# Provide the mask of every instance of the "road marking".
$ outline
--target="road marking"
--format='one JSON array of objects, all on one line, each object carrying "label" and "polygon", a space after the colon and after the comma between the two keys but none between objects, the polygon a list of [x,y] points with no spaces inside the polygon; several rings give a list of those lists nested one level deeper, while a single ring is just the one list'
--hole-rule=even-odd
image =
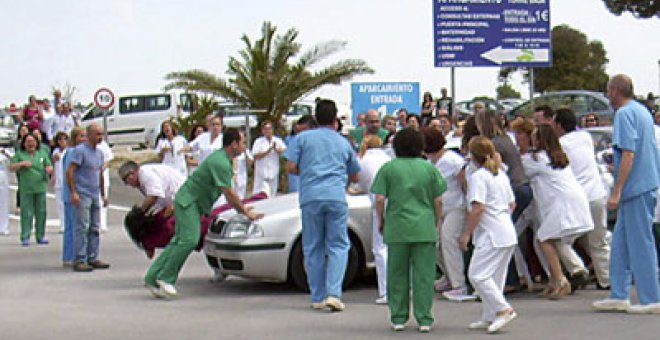
[{"label": "road marking", "polygon": [[[128,212],[132,209],[129,207],[127,207],[111,204],[107,208],[110,209],[122,212]],[[46,195],[48,198],[55,199],[55,195],[49,192]],[[16,191],[18,186],[14,185],[9,185],[10,189]],[[16,215],[10,215],[10,218],[14,219],[19,217]],[[57,221],[57,225],[59,225],[59,220],[55,220]],[[49,226],[48,221],[52,221],[54,220],[49,220],[48,219],[47,224]]]}]

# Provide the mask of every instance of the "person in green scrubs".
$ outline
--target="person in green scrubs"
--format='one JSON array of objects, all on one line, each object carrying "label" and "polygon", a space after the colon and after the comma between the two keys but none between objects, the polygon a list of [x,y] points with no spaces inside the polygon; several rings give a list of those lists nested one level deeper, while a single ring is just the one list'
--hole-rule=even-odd
[{"label": "person in green scrubs", "polygon": [[146,287],[156,297],[172,297],[177,295],[175,284],[181,269],[187,258],[197,245],[200,237],[200,219],[202,214],[206,215],[210,214],[214,203],[223,193],[229,203],[240,213],[252,220],[260,219],[264,214],[254,212],[251,208],[243,205],[240,199],[231,187],[233,173],[232,168],[232,159],[244,152],[246,147],[244,134],[235,128],[228,128],[223,135],[223,148],[215,151],[203,161],[195,171],[185,181],[175,195],[174,202],[175,232],[173,237],[165,249],[151,266],[144,278]]},{"label": "person in green scrubs", "polygon": [[394,149],[397,158],[383,165],[377,173],[370,191],[376,195],[376,208],[384,241],[388,247],[387,276],[387,292],[391,323],[394,330],[399,331],[403,330],[409,318],[410,304],[410,291],[412,290],[414,316],[419,326],[419,332],[429,332],[434,319],[431,312],[434,290],[436,248],[437,232],[436,227],[442,215],[442,203],[441,196],[447,189],[446,182],[435,166],[421,157],[425,146],[422,133],[411,128],[405,128],[396,134],[394,140]]},{"label": "person in green scrubs", "polygon": [[48,240],[45,238],[46,206],[46,195],[48,184],[48,177],[53,171],[52,164],[48,153],[41,149],[39,142],[33,135],[25,135],[21,141],[19,149],[11,159],[10,170],[18,173],[18,185],[20,192],[21,207],[20,221],[21,229],[20,238],[22,246],[29,246],[29,240],[32,228],[34,227],[36,239],[38,244],[48,244]]}]

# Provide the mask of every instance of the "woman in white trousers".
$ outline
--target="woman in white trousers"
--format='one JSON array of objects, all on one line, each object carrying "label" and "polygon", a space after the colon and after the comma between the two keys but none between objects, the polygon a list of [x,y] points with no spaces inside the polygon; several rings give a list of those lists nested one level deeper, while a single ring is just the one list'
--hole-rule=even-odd
[{"label": "woman in white trousers", "polygon": [[[361,190],[365,192],[369,192],[374,178],[380,167],[391,159],[381,147],[382,143],[379,137],[374,135],[368,135],[363,140],[359,152],[359,160],[361,169],[359,179],[359,185]],[[379,229],[379,220],[375,205],[375,199],[373,194],[369,194],[372,205],[372,249],[376,266],[378,285],[378,297],[375,302],[378,304],[387,304],[387,247],[383,241],[383,237]]]}]

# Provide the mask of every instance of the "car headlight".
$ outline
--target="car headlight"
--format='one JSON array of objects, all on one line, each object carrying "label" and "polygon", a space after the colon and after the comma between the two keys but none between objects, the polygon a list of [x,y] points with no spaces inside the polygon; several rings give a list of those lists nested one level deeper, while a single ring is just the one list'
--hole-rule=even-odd
[{"label": "car headlight", "polygon": [[263,237],[264,235],[263,228],[259,225],[243,215],[236,215],[228,220],[225,225],[220,235],[221,238],[235,239],[242,238],[250,238]]}]

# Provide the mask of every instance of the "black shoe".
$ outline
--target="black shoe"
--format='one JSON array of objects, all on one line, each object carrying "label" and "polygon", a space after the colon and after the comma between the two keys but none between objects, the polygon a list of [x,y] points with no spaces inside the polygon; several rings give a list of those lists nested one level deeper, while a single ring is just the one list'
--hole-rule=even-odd
[{"label": "black shoe", "polygon": [[589,275],[587,271],[581,271],[574,273],[569,279],[569,280],[571,287],[571,292],[575,292],[578,289],[584,289],[589,282],[590,282],[589,277]]},{"label": "black shoe", "polygon": [[603,286],[598,283],[596,283],[596,289],[599,290],[610,290],[610,286]]},{"label": "black shoe", "polygon": [[89,272],[93,271],[94,268],[88,264],[83,262],[76,262],[73,267],[73,270],[77,272]]},{"label": "black shoe", "polygon": [[110,264],[102,262],[103,261],[98,260],[94,260],[94,261],[89,262],[89,266],[90,266],[94,269],[108,269],[110,266]]}]

